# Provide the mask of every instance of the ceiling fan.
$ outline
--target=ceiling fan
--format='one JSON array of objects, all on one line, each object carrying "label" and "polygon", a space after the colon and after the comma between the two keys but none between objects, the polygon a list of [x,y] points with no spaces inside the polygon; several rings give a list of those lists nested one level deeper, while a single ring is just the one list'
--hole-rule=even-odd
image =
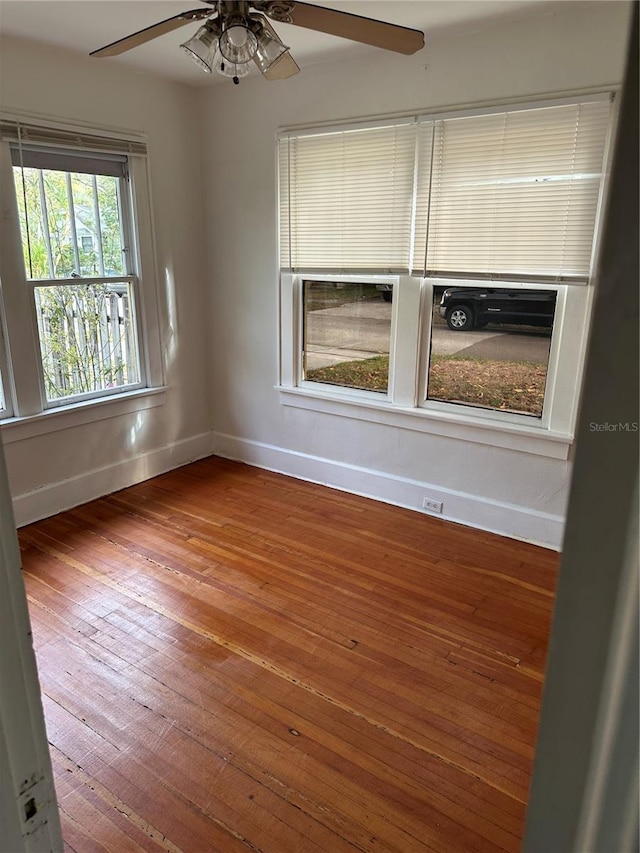
[{"label": "ceiling fan", "polygon": [[249,73],[251,61],[255,64],[267,80],[281,80],[292,76],[300,70],[285,44],[280,39],[267,19],[302,27],[408,55],[416,52],[424,46],[424,37],[421,31],[341,11],[294,0],[203,0],[210,8],[200,8],[184,12],[120,39],[92,52],[91,57],[106,57],[118,55],[194,21],[205,21],[194,36],[180,46],[206,73],[216,72],[233,79],[234,84]]}]

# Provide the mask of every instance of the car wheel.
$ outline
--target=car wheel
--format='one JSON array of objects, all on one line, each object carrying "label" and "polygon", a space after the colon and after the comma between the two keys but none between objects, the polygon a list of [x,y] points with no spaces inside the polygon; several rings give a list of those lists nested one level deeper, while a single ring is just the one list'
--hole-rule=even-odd
[{"label": "car wheel", "polygon": [[458,331],[468,330],[472,328],[474,324],[472,311],[468,306],[462,305],[456,305],[449,308],[446,313],[447,324],[451,330]]},{"label": "car wheel", "polygon": [[382,297],[384,301],[389,303],[392,302],[392,291],[383,291],[382,293]]}]

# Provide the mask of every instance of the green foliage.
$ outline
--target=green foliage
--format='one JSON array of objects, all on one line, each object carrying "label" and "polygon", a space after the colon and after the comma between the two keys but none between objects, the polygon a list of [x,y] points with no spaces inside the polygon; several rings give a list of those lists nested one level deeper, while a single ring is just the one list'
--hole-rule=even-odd
[{"label": "green foliage", "polygon": [[363,390],[386,392],[388,387],[389,356],[377,356],[372,358],[362,360],[343,362],[331,366],[307,370],[304,379]]},{"label": "green foliage", "polygon": [[118,187],[118,179],[114,177],[15,167],[14,172],[25,263],[28,278],[36,280],[68,278],[75,274],[84,277],[100,277],[100,249],[102,253],[105,275],[124,274]]}]

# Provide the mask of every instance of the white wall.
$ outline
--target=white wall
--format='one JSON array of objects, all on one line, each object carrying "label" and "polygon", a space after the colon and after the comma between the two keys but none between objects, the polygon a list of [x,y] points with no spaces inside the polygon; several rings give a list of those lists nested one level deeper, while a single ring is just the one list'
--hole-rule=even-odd
[{"label": "white wall", "polygon": [[278,379],[278,273],[276,247],[275,135],[281,126],[522,98],[617,84],[621,81],[629,11],[627,3],[577,2],[542,8],[531,17],[476,26],[465,34],[427,38],[426,50],[410,58],[381,53],[374,60],[315,66],[284,83],[267,83],[260,79],[243,80],[239,86],[218,85],[201,93],[209,288],[212,292],[211,329],[214,445],[219,453],[418,508],[423,491],[442,495],[456,520],[559,547],[570,473],[570,462],[469,442],[282,406],[275,385]]},{"label": "white wall", "polygon": [[424,492],[445,500],[445,517],[556,546],[560,543],[570,470],[568,461],[282,406],[277,390],[278,300],[276,241],[275,137],[279,126],[520,98],[616,84],[621,80],[628,4],[588,2],[543,6],[533,18],[523,9],[522,20],[476,24],[458,36],[439,34],[414,58],[378,53],[373,60],[316,65],[287,82],[269,84],[258,78],[196,90],[154,79],[127,69],[17,39],[3,38],[0,65],[0,104],[5,108],[141,131],[148,133],[168,390],[164,406],[6,444],[7,463],[18,521],[23,522],[115,489],[210,451],[212,427],[215,449],[220,453],[417,508]]},{"label": "white wall", "polygon": [[210,387],[206,380],[208,353],[206,343],[208,333],[202,259],[202,201],[200,163],[200,141],[196,129],[196,94],[192,89],[113,67],[108,60],[97,60],[7,37],[2,39],[0,67],[0,104],[3,109],[37,114],[147,133],[157,248],[159,299],[162,319],[167,391],[165,405],[11,443],[10,430],[4,434],[8,471],[18,522],[23,522],[117,488],[210,451]]}]

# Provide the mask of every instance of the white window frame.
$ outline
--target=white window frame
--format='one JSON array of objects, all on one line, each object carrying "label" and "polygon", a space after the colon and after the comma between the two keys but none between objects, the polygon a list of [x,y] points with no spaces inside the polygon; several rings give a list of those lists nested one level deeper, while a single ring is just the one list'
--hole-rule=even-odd
[{"label": "white window frame", "polygon": [[[127,156],[127,192],[131,219],[128,230],[132,241],[126,273],[110,280],[131,282],[135,306],[135,317],[140,367],[140,382],[117,389],[72,396],[59,400],[47,401],[40,369],[40,348],[34,299],[35,287],[69,283],[88,283],[90,279],[47,281],[29,280],[26,275],[15,192],[3,192],[0,220],[0,237],[3,247],[0,262],[1,294],[6,336],[5,345],[6,370],[4,376],[7,411],[0,414],[4,442],[97,420],[119,413],[163,404],[164,400],[164,380],[156,267],[148,162],[146,157],[135,153]],[[14,186],[10,142],[3,140],[0,144],[0,183],[7,188]],[[91,133],[92,129],[38,121],[29,116],[29,122],[51,129],[74,130],[81,134]],[[131,134],[131,138],[138,147],[144,143],[144,136]],[[3,114],[1,118],[8,121],[20,121],[20,116]],[[94,135],[108,137],[109,131],[93,130]],[[115,133],[113,139],[123,139]]]},{"label": "white window frame", "polygon": [[[542,418],[425,399],[426,393],[434,284],[454,285],[451,279],[428,279],[411,276],[336,276],[282,273],[280,292],[280,373],[277,387],[283,405],[387,424],[417,431],[462,438],[478,443],[521,450],[540,455],[566,459],[572,442],[582,369],[591,303],[592,287],[543,282],[535,284],[536,289],[556,290],[557,296]],[[304,280],[316,281],[393,284],[394,293],[391,309],[391,335],[389,365],[389,391],[385,394],[303,380],[302,370],[303,318],[302,289]],[[533,287],[532,282],[499,282],[506,287]],[[466,279],[464,285],[479,284]]]},{"label": "white window frame", "polygon": [[0,380],[4,401],[4,405],[0,405],[0,420],[12,416],[13,412],[13,400],[14,396],[10,381],[12,377],[8,368],[7,353],[5,342],[6,338],[6,328],[5,313],[2,302],[2,289],[0,280]]}]

